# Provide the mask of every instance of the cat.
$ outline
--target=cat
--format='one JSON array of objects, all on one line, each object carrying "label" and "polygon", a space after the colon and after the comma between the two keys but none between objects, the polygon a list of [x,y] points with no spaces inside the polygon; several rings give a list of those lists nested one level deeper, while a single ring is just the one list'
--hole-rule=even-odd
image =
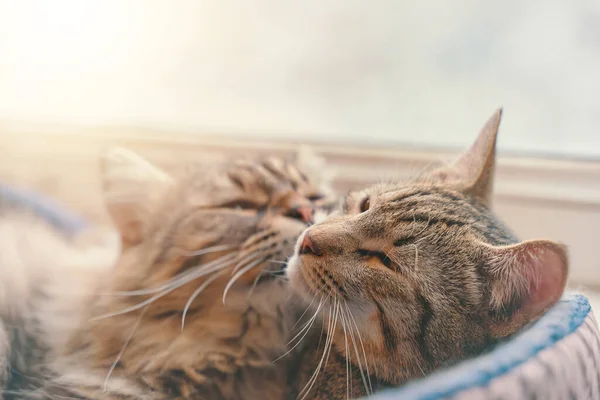
[{"label": "cat", "polygon": [[78,307],[87,295],[84,289],[80,291],[73,288],[93,287],[98,276],[110,273],[120,251],[120,241],[116,232],[100,227],[87,226],[80,221],[64,224],[68,216],[59,217],[43,203],[37,204],[35,199],[14,189],[0,191],[0,339],[0,399],[22,398],[21,393],[16,393],[11,389],[35,383],[38,387],[43,380],[37,368],[44,362],[48,346],[60,343],[63,335],[81,316],[82,307]]},{"label": "cat", "polygon": [[499,109],[486,123],[473,145],[454,164],[427,172],[408,182],[377,185],[350,193],[343,202],[341,208],[322,221],[308,228],[298,240],[294,254],[288,262],[287,273],[291,286],[305,301],[314,314],[313,321],[323,318],[324,337],[315,335],[303,354],[291,397],[314,399],[356,398],[421,377],[437,369],[478,354],[537,318],[558,301],[564,290],[568,273],[567,249],[562,245],[548,240],[519,241],[491,210],[496,139],[502,113]]},{"label": "cat", "polygon": [[[296,239],[321,210],[325,212],[336,200],[326,178],[304,174],[302,164],[318,165],[303,152],[296,164],[272,157],[255,161],[228,162],[208,168],[206,164],[191,165],[171,175],[131,152],[117,148],[107,154],[102,163],[102,180],[107,208],[118,233],[117,239],[108,232],[83,233],[87,240],[64,237],[38,221],[16,221],[15,212],[0,220],[0,236],[17,248],[27,242],[28,252],[4,257],[5,272],[0,293],[2,321],[20,321],[16,328],[3,330],[12,336],[11,365],[12,377],[4,398],[54,399],[59,398],[96,399],[283,399],[286,393],[289,360],[285,356],[292,326],[299,316],[286,308],[291,296],[281,278],[285,261],[292,253]],[[17,259],[21,264],[18,272],[25,275],[27,290],[14,287],[9,277]],[[13,313],[3,294],[15,299],[25,299]],[[32,356],[29,348],[42,349]]]}]

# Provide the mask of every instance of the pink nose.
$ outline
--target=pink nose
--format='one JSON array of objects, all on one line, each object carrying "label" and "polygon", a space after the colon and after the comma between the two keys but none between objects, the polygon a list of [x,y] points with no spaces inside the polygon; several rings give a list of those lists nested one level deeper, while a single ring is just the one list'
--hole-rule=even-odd
[{"label": "pink nose", "polygon": [[296,209],[297,212],[305,223],[309,223],[313,221],[313,211],[312,207],[308,206],[301,206]]},{"label": "pink nose", "polygon": [[308,231],[307,231],[304,236],[303,240],[300,247],[300,254],[312,254],[317,256],[321,256],[322,254],[320,249],[319,248],[312,239]]}]

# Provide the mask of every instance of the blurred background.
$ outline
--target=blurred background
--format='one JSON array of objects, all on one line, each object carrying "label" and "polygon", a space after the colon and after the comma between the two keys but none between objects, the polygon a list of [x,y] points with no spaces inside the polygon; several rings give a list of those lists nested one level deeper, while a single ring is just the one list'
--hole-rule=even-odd
[{"label": "blurred background", "polygon": [[505,108],[499,143],[500,159],[496,208],[523,238],[546,237],[566,242],[572,250],[572,285],[600,288],[600,258],[596,253],[600,215],[600,5],[597,0],[541,0],[492,2],[480,0],[279,1],[269,0],[0,0],[0,179],[46,192],[95,220],[103,217],[95,170],[99,152],[113,144],[128,145],[161,164],[197,157],[198,148],[245,154],[253,152],[292,152],[298,143],[309,143],[329,159],[338,173],[337,188],[344,190],[382,179],[405,176],[436,161],[451,159],[472,141],[483,123],[499,105]]}]

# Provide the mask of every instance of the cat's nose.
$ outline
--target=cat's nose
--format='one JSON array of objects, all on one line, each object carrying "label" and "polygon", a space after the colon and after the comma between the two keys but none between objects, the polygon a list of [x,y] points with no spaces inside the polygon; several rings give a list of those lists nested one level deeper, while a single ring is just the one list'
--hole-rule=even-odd
[{"label": "cat's nose", "polygon": [[300,248],[300,254],[304,255],[307,254],[312,254],[317,256],[321,256],[322,254],[320,249],[319,248],[312,239],[308,230],[304,235]]}]

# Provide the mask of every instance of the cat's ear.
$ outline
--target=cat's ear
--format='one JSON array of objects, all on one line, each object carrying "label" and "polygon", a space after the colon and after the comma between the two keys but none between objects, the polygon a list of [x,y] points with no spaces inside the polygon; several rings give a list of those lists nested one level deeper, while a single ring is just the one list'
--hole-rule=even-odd
[{"label": "cat's ear", "polygon": [[109,213],[121,235],[124,245],[133,245],[141,241],[149,218],[156,204],[164,195],[173,182],[172,178],[166,173],[136,154],[123,148],[114,148],[106,153],[101,160],[101,176],[105,202]]},{"label": "cat's ear", "polygon": [[481,130],[476,140],[472,145],[469,150],[464,153],[450,166],[434,172],[433,177],[438,180],[451,183],[458,183],[464,192],[479,199],[486,204],[490,206],[492,197],[495,165],[496,141],[502,114],[502,109],[498,109],[489,119]]},{"label": "cat's ear", "polygon": [[558,243],[546,240],[530,240],[515,245],[503,246],[493,246],[481,243],[484,254],[486,268],[485,273],[489,277],[490,291],[490,309],[497,317],[492,325],[492,333],[498,337],[504,337],[516,331],[526,323],[538,317],[559,300],[563,293],[566,284],[568,272],[568,257],[566,247]]},{"label": "cat's ear", "polygon": [[335,176],[335,172],[333,168],[327,165],[325,158],[317,154],[311,146],[303,145],[298,148],[296,155],[296,163],[299,169],[305,173],[310,180],[323,190],[329,191],[332,186],[332,182]]}]

